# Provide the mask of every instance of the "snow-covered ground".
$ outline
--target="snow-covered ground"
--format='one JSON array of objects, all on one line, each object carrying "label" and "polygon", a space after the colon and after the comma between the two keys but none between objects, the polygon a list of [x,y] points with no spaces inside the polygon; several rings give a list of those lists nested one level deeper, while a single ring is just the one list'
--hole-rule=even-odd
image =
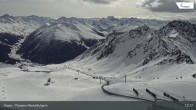
[{"label": "snow-covered ground", "polygon": [[[159,66],[161,65],[153,66],[149,66],[128,72],[125,74],[127,75],[126,82],[124,77],[125,73],[119,74],[117,77],[115,70],[110,72],[106,71],[108,67],[104,67],[98,71],[95,68],[91,67],[88,68],[78,63],[72,61],[67,63],[61,64],[42,66],[23,66],[22,70],[15,66],[1,64],[0,73],[0,100],[5,101],[70,101],[136,101],[136,99],[126,98],[112,95],[108,95],[102,91],[101,86],[106,83],[103,79],[100,85],[100,79],[92,78],[95,77],[102,77],[110,81],[110,85],[103,87],[107,90],[111,92],[123,95],[140,98],[151,100],[155,100],[150,94],[146,92],[146,88],[147,89],[156,94],[158,99],[172,101],[171,99],[163,95],[164,92],[176,98],[181,101],[196,101],[195,91],[196,93],[196,79],[191,76],[196,73],[196,65],[185,64],[175,65]],[[133,90],[134,87],[139,93],[138,97]],[[48,86],[45,85],[50,77],[51,79]],[[124,66],[121,66],[122,71],[123,70]],[[25,70],[29,71],[22,71]]]},{"label": "snow-covered ground", "polygon": [[[175,98],[176,98],[180,101],[195,101],[196,99],[195,93],[196,91],[196,87],[195,82],[196,84],[196,79],[192,75],[196,73],[196,65],[194,64],[190,64],[182,63],[184,64],[153,65],[149,65],[151,64],[135,69],[130,67],[129,71],[127,73],[127,67],[125,66],[119,65],[118,69],[109,70],[110,68],[111,67],[103,66],[102,68],[96,69],[96,65],[90,66],[91,65],[85,66],[84,67],[85,63],[81,64],[81,62],[70,62],[70,65],[72,65],[72,67],[76,67],[76,68],[81,70],[92,71],[96,76],[100,76],[104,77],[111,82],[109,86],[105,86],[105,89],[111,92],[116,93],[123,95],[135,97],[142,98],[150,100],[154,100],[154,98],[146,92],[146,89],[148,89],[152,92],[156,94],[158,99],[166,100],[169,101],[173,101],[169,98],[164,96],[164,92]],[[137,90],[138,90],[139,94],[139,96],[138,96],[134,93],[133,88]],[[125,75],[127,76],[126,79],[126,84],[125,81]],[[119,70],[123,70],[120,73]],[[79,66],[79,65],[83,65],[84,66]]]},{"label": "snow-covered ground", "polygon": [[[16,66],[4,65],[2,63],[0,70],[0,100],[3,101],[114,101],[118,100],[123,101],[129,101],[132,99],[126,99],[119,97],[112,97],[102,92],[101,87],[104,83],[103,81],[101,85],[99,79],[94,79],[90,76],[85,75],[74,70],[68,69],[60,69],[56,71],[56,67],[52,66],[46,67],[41,66],[29,67],[25,67],[32,72],[22,71],[17,67]],[[44,86],[45,82],[46,84],[48,80],[48,78],[51,78],[50,85],[48,86]],[[47,70],[53,71],[55,72],[47,72]]]}]

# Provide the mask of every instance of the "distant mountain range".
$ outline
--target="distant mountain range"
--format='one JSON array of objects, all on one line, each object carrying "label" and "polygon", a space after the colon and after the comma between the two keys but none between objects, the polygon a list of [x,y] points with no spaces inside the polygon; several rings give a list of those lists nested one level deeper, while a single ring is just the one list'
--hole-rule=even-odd
[{"label": "distant mountain range", "polygon": [[71,60],[80,55],[77,59],[83,60],[91,58],[99,62],[104,59],[109,59],[109,63],[113,61],[124,62],[128,64],[134,64],[138,66],[144,65],[153,62],[158,62],[155,64],[176,63],[180,63],[184,62],[189,63],[195,63],[195,33],[196,25],[186,21],[166,21],[151,19],[153,20],[132,18],[117,18],[110,16],[107,18],[68,18],[62,17],[58,19],[54,19],[45,17],[32,16],[22,17],[15,17],[8,15],[4,15],[0,17],[0,46],[1,56],[0,61],[5,63],[14,64],[23,60],[29,60],[35,63],[44,64],[62,63]]},{"label": "distant mountain range", "polygon": [[24,37],[28,35],[43,25],[47,23],[54,23],[55,21],[55,20],[50,18],[44,17],[40,17],[32,15],[33,16],[22,17],[24,16],[20,17],[15,17],[10,15],[4,14],[6,15],[0,16],[0,33],[6,33],[13,34],[19,36]]}]

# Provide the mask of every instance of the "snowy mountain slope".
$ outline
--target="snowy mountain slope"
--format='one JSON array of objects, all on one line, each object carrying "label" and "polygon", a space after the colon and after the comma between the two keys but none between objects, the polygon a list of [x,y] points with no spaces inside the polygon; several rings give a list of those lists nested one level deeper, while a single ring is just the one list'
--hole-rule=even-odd
[{"label": "snowy mountain slope", "polygon": [[45,25],[41,27],[35,31],[30,35],[27,38],[21,46],[17,53],[22,55],[22,57],[26,59],[30,59],[31,61],[43,64],[57,63],[61,63],[74,58],[96,43],[100,40],[104,38],[103,37],[96,34],[91,28],[91,26],[85,24],[77,23],[69,23],[65,22],[61,22],[50,25]]},{"label": "snowy mountain slope", "polygon": [[34,16],[20,17],[21,16],[16,17],[5,14],[6,15],[0,16],[0,33],[6,33],[13,34],[19,36],[24,37],[28,35],[32,32],[34,31],[41,26],[47,23],[52,23],[56,21],[50,18]]},{"label": "snowy mountain slope", "polygon": [[[51,42],[47,40],[49,40],[53,39],[56,41],[60,41],[59,45],[63,41],[68,41],[66,45],[70,45],[69,44],[71,40],[74,44],[70,47],[71,46],[67,46],[69,51],[75,44],[75,47],[79,47],[78,44],[82,44],[82,47],[77,50],[70,53],[67,51],[69,54],[73,54],[75,55],[70,55],[63,59],[58,59],[60,60],[55,62],[57,63],[65,61],[66,61],[73,58],[81,53],[89,47],[93,45],[98,41],[94,39],[101,39],[110,33],[114,31],[125,32],[130,27],[131,29],[137,27],[142,24],[145,23],[157,28],[161,26],[167,22],[168,21],[154,20],[146,20],[134,18],[116,18],[112,16],[110,16],[106,18],[73,18],[75,17],[68,18],[62,17],[56,20],[51,18],[34,16],[35,15],[23,17],[25,16],[11,16],[6,14],[0,17],[0,33],[6,33],[14,35],[23,37],[25,39],[21,39],[12,46],[11,47],[11,52],[6,54],[9,54],[9,57],[15,59],[20,60],[24,60],[17,52],[26,38],[26,36],[35,36],[38,42],[38,34],[32,35],[35,33],[39,33],[38,30],[46,32],[39,36],[44,36],[45,41],[43,42]],[[36,46],[32,42],[31,45],[25,48],[32,49],[34,48],[32,45]],[[41,61],[37,61],[41,59],[36,57],[33,61],[39,62],[43,62]],[[57,54],[62,54],[61,50],[56,49]],[[52,48],[56,48],[55,43],[51,43],[52,47]],[[41,43],[38,47],[38,44],[35,48],[41,48]],[[26,56],[26,57],[23,58],[27,58],[27,52],[24,56]],[[61,45],[61,47],[65,47],[65,45]],[[33,50],[29,50],[31,54]],[[52,56],[50,57],[55,57],[56,55]],[[54,37],[54,36],[58,36],[59,37]],[[43,59],[46,60],[50,60],[48,59]],[[40,53],[44,53],[46,52],[42,52]],[[48,36],[47,38],[45,37]]]},{"label": "snowy mountain slope", "polygon": [[[166,41],[167,39],[168,45],[174,44],[175,48],[177,48],[180,50],[174,50],[176,51],[175,53],[173,48],[172,52],[173,50],[172,54],[180,54],[182,55],[178,56],[177,60],[182,60],[187,59],[186,62],[193,63],[195,63],[196,53],[195,54],[196,50],[195,39],[196,33],[195,28],[196,30],[196,25],[189,22],[183,21],[174,21],[169,23],[167,23],[169,24],[160,29],[159,36],[164,36],[163,39],[164,40]],[[179,52],[180,51],[182,52]]]},{"label": "snowy mountain slope", "polygon": [[15,64],[15,63],[19,61],[15,59],[9,57],[9,52],[10,54],[13,45],[18,42],[21,38],[20,36],[12,35],[13,34],[0,33],[0,52],[1,50],[0,54],[1,58],[0,56],[0,62],[11,64]]},{"label": "snowy mountain slope", "polygon": [[[195,62],[195,57],[196,47],[194,39],[195,39],[195,25],[188,22],[182,21],[173,21],[158,30],[152,29],[146,25],[131,30],[126,32],[118,32],[109,34],[104,42],[101,42],[95,45],[91,48],[86,51],[81,55],[74,60],[66,63],[65,64],[77,69],[81,71],[85,71],[91,75],[104,77],[106,79],[110,81],[110,85],[105,87],[105,89],[111,92],[118,94],[134,97],[139,97],[147,99],[151,100],[155,100],[150,94],[145,91],[148,89],[154,93],[160,99],[171,101],[174,101],[170,98],[164,96],[164,92],[181,101],[196,101],[195,92],[196,92],[195,85],[195,79],[192,75],[196,73]],[[137,90],[140,96],[138,96],[134,93],[133,88]]]},{"label": "snowy mountain slope", "polygon": [[116,77],[115,79],[111,79],[111,80],[114,84],[109,85],[111,86],[106,87],[107,90],[126,95],[137,97],[135,93],[131,90],[134,88],[140,93],[139,97],[142,97],[148,99],[155,100],[146,92],[146,88],[156,94],[158,98],[170,101],[173,101],[169,98],[164,96],[163,92],[167,93],[176,98],[180,101],[194,101],[196,100],[195,93],[196,89],[194,89],[195,87],[195,80],[196,79],[191,76],[196,72],[195,64],[192,65],[183,63],[183,64],[162,65],[150,66],[144,69],[144,68],[136,72],[131,72],[127,74],[127,81],[128,82],[124,83],[125,79],[124,77]]},{"label": "snowy mountain slope", "polygon": [[[81,55],[75,60],[77,63],[81,63],[81,65],[85,64],[86,67],[90,68],[94,68],[97,70],[101,70],[101,68],[105,68],[104,72],[115,70],[120,72],[124,71],[124,73],[128,72],[143,66],[148,65],[177,64],[186,63],[191,64],[195,63],[196,56],[195,51],[196,48],[193,39],[195,35],[195,25],[188,22],[180,21],[173,21],[159,30],[155,30],[151,28],[146,25],[131,30],[123,33],[113,33],[107,36],[105,42],[97,44],[85,52]],[[184,29],[185,25],[187,27],[192,27],[185,30]],[[176,25],[170,25],[174,23]],[[124,67],[123,71],[121,67]]]},{"label": "snowy mountain slope", "polygon": [[[21,17],[19,16],[11,16],[6,14],[2,16],[0,16],[0,37],[1,45],[0,47],[2,52],[0,53],[2,54],[0,60],[0,61],[5,63],[14,64],[20,60],[21,60],[20,56],[16,54],[16,52],[18,49],[21,43],[24,41],[25,37],[34,31],[41,26],[47,23],[52,23],[56,21],[50,18],[34,16]],[[6,39],[6,43],[5,41]]]}]

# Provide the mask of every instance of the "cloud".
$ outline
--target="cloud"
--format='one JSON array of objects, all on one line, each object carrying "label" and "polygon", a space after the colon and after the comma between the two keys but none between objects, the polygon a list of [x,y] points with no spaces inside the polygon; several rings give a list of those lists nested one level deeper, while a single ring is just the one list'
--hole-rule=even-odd
[{"label": "cloud", "polygon": [[91,3],[100,4],[107,4],[105,5],[109,4],[113,4],[112,3],[120,1],[121,0],[77,0],[79,1]]},{"label": "cloud", "polygon": [[[121,1],[123,0],[70,0],[68,1],[79,2],[88,3],[101,4],[105,4],[106,5],[120,2]],[[19,2],[27,2],[32,3],[30,2],[39,3],[43,3],[58,2],[66,2],[69,0],[17,0]],[[0,2],[16,2],[16,0],[4,0],[0,0]]]},{"label": "cloud", "polygon": [[[30,4],[31,2],[38,2],[39,4],[40,2],[59,2],[64,0],[18,0],[16,1],[16,0],[0,0],[0,2],[29,2]],[[65,0],[64,1],[65,1]]]},{"label": "cloud", "polygon": [[196,12],[195,8],[194,10],[181,10],[177,7],[176,2],[184,2],[188,1],[195,2],[195,0],[142,0],[137,3],[137,7],[138,7],[142,8],[147,9],[153,12],[164,12],[177,13],[192,12]]}]

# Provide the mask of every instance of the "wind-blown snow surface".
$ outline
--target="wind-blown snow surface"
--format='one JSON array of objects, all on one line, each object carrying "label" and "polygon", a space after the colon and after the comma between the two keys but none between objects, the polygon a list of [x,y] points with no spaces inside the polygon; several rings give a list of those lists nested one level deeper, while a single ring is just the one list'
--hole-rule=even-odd
[{"label": "wind-blown snow surface", "polygon": [[[28,66],[25,68],[28,68],[29,72],[25,71],[21,71],[18,67],[14,66],[5,65],[1,65],[0,72],[1,76],[0,77],[0,90],[1,88],[0,99],[2,101],[85,101],[114,101],[118,100],[127,101],[131,99],[125,99],[118,97],[111,97],[102,92],[101,87],[102,84],[100,84],[98,79],[93,79],[92,77],[79,73],[78,75],[78,72],[74,70],[68,69],[60,69],[58,68],[62,66],[62,65],[51,66],[47,67],[38,66],[32,67]],[[44,86],[45,83],[47,83],[48,78],[51,78],[51,82],[49,86]],[[53,72],[47,73],[49,72],[43,72],[47,70],[48,71],[50,70],[55,72]],[[55,71],[53,71],[57,69],[59,69],[60,70]]]},{"label": "wind-blown snow surface", "polygon": [[[196,79],[191,76],[196,73],[196,69],[195,64],[185,64],[187,63],[179,64],[157,65],[149,64],[136,69],[131,68],[131,66],[121,65],[114,67],[109,66],[111,65],[104,65],[96,67],[96,65],[79,62],[74,62],[72,61],[68,64],[78,69],[84,71],[95,74],[95,76],[101,76],[106,78],[106,79],[110,81],[110,85],[109,86],[105,86],[105,89],[111,92],[123,95],[146,99],[150,100],[154,100],[154,98],[146,92],[146,89],[148,89],[157,95],[157,98],[162,100],[173,101],[169,98],[164,96],[164,92],[167,93],[176,98],[180,101],[195,101],[196,99],[195,93],[196,91],[196,87],[195,82],[196,84]],[[137,90],[139,92],[139,96],[138,96],[133,92],[133,88]],[[127,76],[126,80],[126,84],[125,81],[125,75]]]},{"label": "wind-blown snow surface", "polygon": [[[100,79],[94,79],[90,76],[98,77],[100,76],[105,78],[110,81],[110,85],[105,87],[106,90],[119,94],[124,95],[152,100],[154,100],[154,98],[146,92],[146,88],[150,90],[156,94],[159,99],[167,100],[172,101],[171,99],[164,96],[163,93],[165,92],[178,99],[181,101],[195,101],[196,97],[195,95],[196,89],[195,85],[196,81],[192,76],[196,71],[195,64],[192,65],[188,64],[162,65],[150,65],[131,71],[127,73],[123,72],[124,67],[118,67],[122,70],[119,74],[117,70],[106,71],[108,67],[105,66],[98,70],[88,65],[88,66],[83,63],[71,61],[63,64],[43,66],[34,66],[36,65],[23,66],[21,71],[18,67],[2,64],[0,70],[1,70],[0,83],[1,94],[0,99],[6,101],[33,101],[31,100],[38,101],[83,101],[136,101],[135,99],[119,97],[105,94],[101,89],[101,86],[107,82],[102,81],[100,85]],[[51,78],[50,84],[48,87],[43,85],[48,82],[48,78]],[[133,92],[134,87],[139,93],[139,97]],[[124,82],[124,74],[128,75],[127,76],[127,83]]]}]

